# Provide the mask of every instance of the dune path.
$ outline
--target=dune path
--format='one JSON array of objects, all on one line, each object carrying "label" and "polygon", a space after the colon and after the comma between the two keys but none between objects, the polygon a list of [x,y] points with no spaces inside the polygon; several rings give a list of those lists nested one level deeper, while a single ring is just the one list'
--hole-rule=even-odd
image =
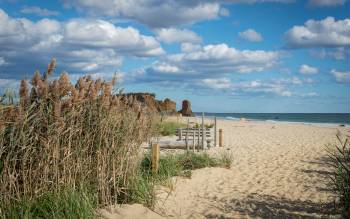
[{"label": "dune path", "polygon": [[218,122],[218,128],[224,129],[224,148],[211,149],[209,153],[220,153],[220,151],[228,151],[232,153],[234,158],[231,169],[217,168],[207,168],[194,171],[191,179],[176,178],[173,189],[170,193],[166,187],[158,192],[158,201],[155,211],[164,217],[173,218],[339,218],[334,212],[334,195],[330,189],[328,176],[330,169],[326,164],[327,156],[324,145],[337,142],[335,135],[339,129],[342,133],[349,133],[349,128],[339,127],[325,127],[300,124],[251,122],[231,121],[223,120]]}]

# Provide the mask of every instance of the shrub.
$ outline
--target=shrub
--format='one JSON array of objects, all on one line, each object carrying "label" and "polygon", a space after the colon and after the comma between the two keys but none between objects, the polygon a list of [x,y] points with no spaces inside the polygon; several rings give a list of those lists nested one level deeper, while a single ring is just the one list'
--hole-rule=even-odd
[{"label": "shrub", "polygon": [[332,147],[328,146],[328,151],[330,159],[330,163],[333,168],[333,176],[331,177],[333,185],[335,191],[339,197],[340,205],[344,218],[350,218],[350,136],[346,136],[345,141],[340,134],[337,134],[338,141],[338,145],[331,145]]}]

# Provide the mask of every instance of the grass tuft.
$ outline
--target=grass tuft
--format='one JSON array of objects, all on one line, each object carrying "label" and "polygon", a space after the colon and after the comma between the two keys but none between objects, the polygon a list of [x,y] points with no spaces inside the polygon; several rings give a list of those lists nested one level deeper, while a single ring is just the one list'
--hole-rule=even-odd
[{"label": "grass tuft", "polygon": [[95,214],[95,209],[97,205],[96,198],[89,193],[83,190],[76,191],[71,189],[61,191],[57,192],[49,192],[37,197],[32,200],[24,198],[20,201],[13,201],[10,206],[4,207],[0,215],[1,218],[15,219],[18,218],[30,219],[35,218],[51,218],[55,219],[68,218],[75,218],[80,219],[89,218],[93,218]]},{"label": "grass tuft", "polygon": [[174,135],[176,134],[176,130],[180,128],[185,128],[186,126],[185,124],[173,122],[167,122],[163,121],[156,124],[158,125],[156,125],[158,132],[163,136],[167,136]]},{"label": "grass tuft", "polygon": [[330,164],[333,169],[333,173],[331,179],[333,186],[333,188],[337,194],[339,198],[340,203],[340,209],[345,219],[346,218],[350,218],[350,136],[342,136],[339,134],[337,134],[338,144],[330,145],[327,148],[328,153],[330,160]]}]

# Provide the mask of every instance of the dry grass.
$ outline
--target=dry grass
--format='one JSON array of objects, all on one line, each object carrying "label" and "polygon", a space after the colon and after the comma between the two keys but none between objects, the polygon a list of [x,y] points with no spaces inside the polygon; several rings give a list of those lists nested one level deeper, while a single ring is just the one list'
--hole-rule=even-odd
[{"label": "dry grass", "polygon": [[63,189],[74,189],[83,186],[88,188],[95,193],[99,206],[114,203],[122,197],[127,197],[129,188],[139,164],[137,159],[139,146],[142,142],[147,141],[152,134],[153,127],[151,115],[145,112],[133,98],[120,95],[112,95],[113,82],[107,82],[99,80],[92,80],[89,76],[80,78],[75,85],[71,84],[68,74],[63,72],[58,80],[48,80],[55,68],[55,63],[53,59],[44,75],[36,72],[31,81],[31,89],[27,81],[22,80],[19,92],[20,98],[18,104],[14,105],[1,106],[0,111],[0,210],[14,202],[25,199],[31,200],[50,192],[57,192]]}]

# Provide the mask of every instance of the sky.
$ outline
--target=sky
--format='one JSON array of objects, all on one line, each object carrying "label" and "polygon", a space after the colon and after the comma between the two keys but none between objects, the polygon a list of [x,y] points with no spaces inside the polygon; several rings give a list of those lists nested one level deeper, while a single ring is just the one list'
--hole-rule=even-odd
[{"label": "sky", "polygon": [[197,112],[269,113],[350,113],[350,0],[176,0],[18,0],[0,0],[0,92],[18,87],[21,79],[30,79],[35,70],[44,71],[52,58],[56,58],[57,66],[54,78],[64,71],[68,72],[72,81],[86,74],[109,80],[116,74],[118,78],[117,88],[123,88],[125,92],[154,92],[158,99],[170,98],[176,101],[179,109],[183,99],[191,100],[193,110]]}]

